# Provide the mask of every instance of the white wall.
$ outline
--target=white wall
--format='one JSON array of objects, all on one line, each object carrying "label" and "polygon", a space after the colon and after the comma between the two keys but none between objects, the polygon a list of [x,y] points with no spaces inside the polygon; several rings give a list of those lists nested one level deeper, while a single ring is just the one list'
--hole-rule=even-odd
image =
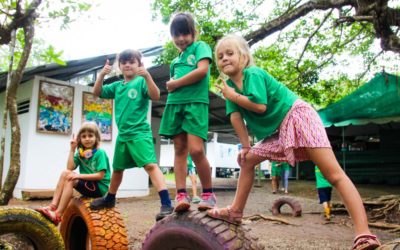
[{"label": "white wall", "polygon": [[[14,197],[21,198],[21,191],[27,189],[54,189],[60,174],[66,167],[66,161],[68,154],[71,135],[62,135],[41,133],[36,131],[36,124],[38,104],[39,83],[41,79],[56,83],[69,85],[68,83],[42,77],[36,77],[33,81],[20,85],[18,92],[18,101],[30,98],[30,109],[29,113],[19,115],[19,119],[21,127],[21,172],[20,177],[14,192]],[[148,181],[149,179],[147,173],[142,169],[128,169],[124,173],[124,178],[117,195],[119,197],[143,196],[149,194]],[[91,87],[73,84],[74,88],[74,99],[72,125],[72,133],[77,134],[82,120],[82,91],[91,92]],[[113,113],[113,129],[112,134],[113,140],[102,142],[101,146],[107,153],[110,159],[110,164],[112,164],[115,141],[118,132]],[[7,172],[9,164],[9,158],[10,132],[8,127],[7,138],[7,149],[5,157],[5,172]],[[0,96],[1,107],[3,107],[4,97],[4,91]]]}]

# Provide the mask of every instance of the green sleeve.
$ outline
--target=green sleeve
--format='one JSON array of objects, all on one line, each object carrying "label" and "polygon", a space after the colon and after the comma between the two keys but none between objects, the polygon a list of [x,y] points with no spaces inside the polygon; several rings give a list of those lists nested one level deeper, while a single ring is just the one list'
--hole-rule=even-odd
[{"label": "green sleeve", "polygon": [[74,155],[74,157],[75,169],[79,167],[80,165],[79,155],[77,151]]},{"label": "green sleeve", "polygon": [[196,63],[197,63],[203,59],[209,59],[210,65],[212,61],[212,51],[209,45],[206,43],[202,41],[199,41],[195,51]]},{"label": "green sleeve", "polygon": [[251,101],[257,104],[267,104],[267,93],[265,81],[265,78],[261,75],[257,73],[253,73],[249,74],[246,80],[245,79],[247,86],[247,91],[246,95],[250,101]]},{"label": "green sleeve", "polygon": [[115,91],[116,87],[119,82],[118,80],[118,82],[114,82],[110,84],[106,85],[103,86],[101,91],[100,98],[109,99],[114,99],[115,97]]}]

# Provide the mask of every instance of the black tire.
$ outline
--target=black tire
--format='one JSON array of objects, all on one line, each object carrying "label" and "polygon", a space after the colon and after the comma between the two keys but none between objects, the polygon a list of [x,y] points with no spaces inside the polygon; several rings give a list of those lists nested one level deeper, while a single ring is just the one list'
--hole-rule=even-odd
[{"label": "black tire", "polygon": [[97,210],[91,210],[89,207],[92,198],[73,198],[63,215],[62,222],[60,228],[61,234],[64,239],[66,249],[73,250],[81,250],[89,249],[94,250],[109,249],[128,250],[128,235],[121,215],[117,208],[113,208]]},{"label": "black tire", "polygon": [[251,250],[265,249],[257,241],[258,239],[250,236],[249,229],[242,226],[238,226],[219,220],[214,219],[207,216],[206,212],[190,211],[182,214],[174,214],[166,217],[162,220],[157,222],[146,236],[145,240],[142,245],[142,250],[160,250],[158,249],[169,250],[178,249],[183,250],[187,249],[194,250],[218,250],[220,249],[229,250],[238,249]]},{"label": "black tire", "polygon": [[21,235],[32,243],[32,248],[40,250],[44,250],[65,249],[63,240],[56,226],[38,212],[31,209],[19,207],[5,207],[0,209],[0,235],[13,234]]},{"label": "black tire", "polygon": [[296,217],[301,216],[302,210],[300,203],[296,200],[292,198],[283,197],[276,200],[275,200],[272,206],[272,214],[275,216],[280,214],[281,212],[281,207],[286,204],[289,205],[292,210],[292,216]]}]

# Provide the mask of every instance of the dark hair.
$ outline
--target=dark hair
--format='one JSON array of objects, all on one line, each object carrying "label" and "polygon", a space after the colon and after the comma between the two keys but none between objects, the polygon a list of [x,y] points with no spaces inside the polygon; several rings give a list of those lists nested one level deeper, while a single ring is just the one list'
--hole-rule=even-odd
[{"label": "dark hair", "polygon": [[191,34],[193,35],[193,38],[195,38],[196,34],[195,22],[191,14],[187,13],[177,13],[173,18],[170,24],[170,33],[172,37],[176,37],[180,35],[184,35]]},{"label": "dark hair", "polygon": [[136,60],[140,67],[142,64],[142,60],[141,62],[142,56],[141,52],[140,52],[136,50],[128,49],[121,52],[117,55],[118,64],[124,63],[130,61],[134,61]]}]

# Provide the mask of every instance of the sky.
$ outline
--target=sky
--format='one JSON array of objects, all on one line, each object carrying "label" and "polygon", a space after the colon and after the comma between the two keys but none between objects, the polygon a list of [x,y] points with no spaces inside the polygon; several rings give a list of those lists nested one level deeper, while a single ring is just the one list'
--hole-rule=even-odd
[{"label": "sky", "polygon": [[152,21],[152,14],[149,0],[96,0],[97,5],[93,4],[92,8],[88,13],[84,13],[77,21],[71,24],[67,30],[60,30],[58,25],[53,25],[46,27],[37,30],[36,35],[46,41],[47,45],[53,45],[58,50],[64,50],[63,59],[67,60],[87,58],[101,55],[117,53],[125,49],[140,49],[164,44],[169,39],[168,26],[161,23],[161,21]]}]

